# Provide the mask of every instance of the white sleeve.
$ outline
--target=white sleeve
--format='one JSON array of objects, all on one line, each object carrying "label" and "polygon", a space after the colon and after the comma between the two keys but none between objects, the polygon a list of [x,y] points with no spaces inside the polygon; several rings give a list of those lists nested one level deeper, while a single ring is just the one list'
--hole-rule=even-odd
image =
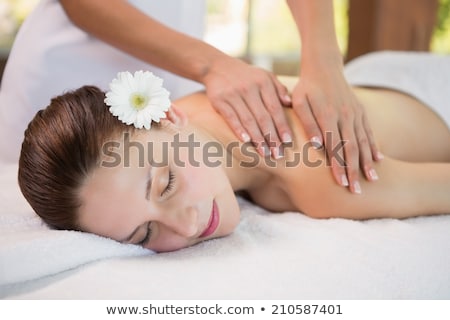
[{"label": "white sleeve", "polygon": [[[37,111],[47,106],[51,98],[64,92],[85,85],[96,85],[104,90],[119,71],[150,70],[164,79],[164,84],[171,93],[172,99],[203,88],[200,84],[179,77],[143,62],[89,35],[74,25],[67,17],[58,0],[41,0],[35,9],[25,21],[17,35],[4,72],[0,94],[0,160],[17,161],[24,130]],[[163,1],[133,0],[130,2],[158,20],[173,28],[199,38],[203,37],[205,6],[204,0],[189,1],[185,0],[167,0]]]}]

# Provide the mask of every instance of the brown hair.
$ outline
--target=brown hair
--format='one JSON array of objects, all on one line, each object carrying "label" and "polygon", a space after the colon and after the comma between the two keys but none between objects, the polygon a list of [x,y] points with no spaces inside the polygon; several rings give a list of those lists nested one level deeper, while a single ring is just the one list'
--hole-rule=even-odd
[{"label": "brown hair", "polygon": [[104,102],[105,96],[104,92],[94,86],[85,86],[78,89],[53,98],[47,108],[38,112],[30,123],[26,130],[20,156],[19,163],[18,179],[21,191],[34,210],[52,228],[80,230],[77,219],[77,211],[81,204],[78,192],[83,182],[92,170],[98,166],[101,159],[101,147],[107,140],[116,136],[125,131],[133,131],[134,127],[125,125],[111,114]]}]

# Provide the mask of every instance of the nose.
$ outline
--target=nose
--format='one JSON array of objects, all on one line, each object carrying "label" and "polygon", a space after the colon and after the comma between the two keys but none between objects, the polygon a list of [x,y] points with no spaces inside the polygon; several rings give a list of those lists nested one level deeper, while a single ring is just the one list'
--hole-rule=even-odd
[{"label": "nose", "polygon": [[188,207],[182,209],[167,213],[163,215],[161,222],[178,234],[185,237],[191,237],[195,235],[198,231],[198,210],[194,207]]}]

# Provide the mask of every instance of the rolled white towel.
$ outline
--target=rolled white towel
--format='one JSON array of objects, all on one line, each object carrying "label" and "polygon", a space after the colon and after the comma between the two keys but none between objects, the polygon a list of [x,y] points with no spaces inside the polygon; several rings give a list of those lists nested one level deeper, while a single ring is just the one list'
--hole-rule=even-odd
[{"label": "rolled white towel", "polygon": [[397,90],[408,94],[416,98],[426,104],[444,119],[444,120],[450,128],[450,55],[445,55],[426,52],[379,51],[361,56],[349,62],[345,67],[345,76],[350,84],[358,86],[363,86],[382,87]]}]

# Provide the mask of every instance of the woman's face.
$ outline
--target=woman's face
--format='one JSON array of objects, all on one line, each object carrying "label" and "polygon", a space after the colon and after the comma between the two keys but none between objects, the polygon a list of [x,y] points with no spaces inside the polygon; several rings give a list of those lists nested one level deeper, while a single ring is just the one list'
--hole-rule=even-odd
[{"label": "woman's face", "polygon": [[206,138],[199,133],[193,134],[189,127],[178,128],[170,122],[167,126],[122,137],[104,145],[103,163],[89,175],[80,190],[82,204],[79,211],[79,220],[82,230],[110,238],[125,243],[138,244],[158,252],[171,251],[190,246],[205,240],[224,236],[230,234],[238,224],[240,215],[238,203],[228,179],[222,166],[211,166],[211,159],[204,161]]}]

